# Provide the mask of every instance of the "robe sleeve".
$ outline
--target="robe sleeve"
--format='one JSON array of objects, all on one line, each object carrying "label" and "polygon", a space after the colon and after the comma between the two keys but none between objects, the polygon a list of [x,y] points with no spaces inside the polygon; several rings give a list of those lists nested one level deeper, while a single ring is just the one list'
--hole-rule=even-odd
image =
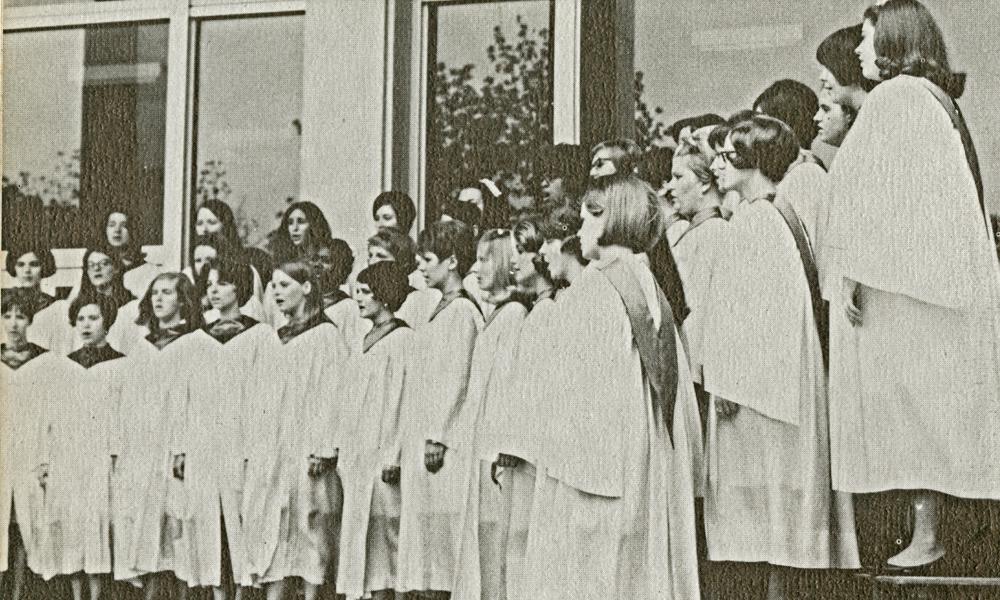
[{"label": "robe sleeve", "polygon": [[824,242],[826,256],[836,256],[839,263],[832,267],[839,275],[873,288],[910,297],[931,304],[953,308],[991,305],[997,282],[995,250],[989,240],[974,181],[967,163],[961,140],[945,110],[920,79],[903,75],[882,83],[869,94],[835,161],[830,175],[828,231]]},{"label": "robe sleeve", "polygon": [[[406,356],[410,349],[408,342],[400,345],[398,352],[391,353],[389,358],[390,362],[386,396],[383,412],[384,418],[382,427],[384,431],[389,433],[383,438],[385,443],[382,449],[382,466],[398,466],[400,462],[401,445],[400,420],[402,404],[407,382],[407,369],[408,363]],[[407,335],[407,340],[411,336]]]},{"label": "robe sleeve", "polygon": [[344,408],[347,397],[347,384],[346,369],[350,355],[343,336],[335,326],[324,325],[331,331],[322,338],[322,364],[318,365],[319,376],[316,387],[311,390],[311,395],[314,401],[313,410],[308,413],[312,416],[310,423],[311,434],[310,453],[316,457],[327,458],[333,457],[341,443],[341,433],[340,421],[344,416]]},{"label": "robe sleeve", "polygon": [[476,339],[481,326],[478,310],[469,302],[468,306],[454,307],[438,316],[442,319],[447,314],[447,321],[441,329],[444,334],[432,348],[438,352],[432,365],[437,383],[436,392],[441,399],[438,403],[449,407],[444,421],[431,424],[428,430],[424,432],[425,439],[441,443],[446,437],[446,429],[461,411],[466,398],[471,361]]},{"label": "robe sleeve", "polygon": [[517,367],[520,363],[520,344],[524,321],[524,312],[510,319],[497,341],[493,370],[484,399],[488,406],[483,413],[491,423],[483,423],[483,428],[495,432],[496,439],[491,441],[498,452],[515,456],[527,460],[535,460],[534,440],[535,422],[534,398],[523,385],[518,385],[522,374],[517,372]]}]

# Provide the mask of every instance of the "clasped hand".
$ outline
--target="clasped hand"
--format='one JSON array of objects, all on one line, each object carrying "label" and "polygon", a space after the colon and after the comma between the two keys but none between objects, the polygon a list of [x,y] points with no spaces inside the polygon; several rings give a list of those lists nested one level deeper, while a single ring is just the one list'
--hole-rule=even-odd
[{"label": "clasped hand", "polygon": [[336,453],[331,457],[318,457],[314,455],[310,455],[309,459],[308,475],[313,478],[318,477],[329,471],[336,469],[338,458],[338,453]]},{"label": "clasped hand", "polygon": [[432,474],[437,472],[444,466],[444,459],[447,448],[445,445],[431,440],[426,440],[425,445],[425,467]]}]

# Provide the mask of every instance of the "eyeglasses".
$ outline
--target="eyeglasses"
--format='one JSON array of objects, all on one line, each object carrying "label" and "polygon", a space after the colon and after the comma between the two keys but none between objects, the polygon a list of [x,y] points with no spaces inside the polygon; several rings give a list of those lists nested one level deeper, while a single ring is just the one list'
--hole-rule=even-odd
[{"label": "eyeglasses", "polygon": [[742,162],[739,155],[736,150],[729,150],[727,151],[722,151],[718,152],[718,156],[719,156],[727,163],[734,166],[738,163]]},{"label": "eyeglasses", "polygon": [[113,263],[111,259],[105,259],[98,262],[92,262],[88,261],[87,266],[88,271],[94,271],[106,269],[112,267]]}]

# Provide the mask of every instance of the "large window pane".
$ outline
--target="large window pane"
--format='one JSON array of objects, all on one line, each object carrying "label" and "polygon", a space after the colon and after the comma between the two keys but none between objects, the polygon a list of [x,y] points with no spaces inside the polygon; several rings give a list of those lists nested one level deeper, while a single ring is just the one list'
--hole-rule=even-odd
[{"label": "large window pane", "polygon": [[4,246],[13,242],[12,235],[43,235],[57,248],[82,247],[100,230],[100,221],[110,209],[125,210],[132,218],[132,231],[143,245],[162,242],[164,141],[165,135],[167,24],[160,23],[100,25],[81,28],[7,33],[3,42],[3,154]]},{"label": "large window pane", "polygon": [[[197,40],[196,139],[194,169],[195,205],[207,199],[218,199],[229,203],[236,213],[245,245],[261,245],[277,223],[276,216],[299,194],[299,155],[300,151],[303,59],[303,19],[301,15],[201,21]],[[339,165],[331,165],[331,174],[338,172]]]},{"label": "large window pane", "polygon": [[426,205],[428,222],[438,219],[440,202],[464,183],[486,177],[502,180],[515,194],[534,196],[536,187],[531,158],[533,150],[552,141],[551,0],[526,0],[429,5],[429,85],[426,142]]}]

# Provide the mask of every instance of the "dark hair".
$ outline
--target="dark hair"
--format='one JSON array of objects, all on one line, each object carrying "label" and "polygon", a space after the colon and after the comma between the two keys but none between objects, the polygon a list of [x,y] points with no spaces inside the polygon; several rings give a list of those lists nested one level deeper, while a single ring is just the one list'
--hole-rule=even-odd
[{"label": "dark hair", "polygon": [[695,130],[710,126],[717,126],[726,122],[720,115],[712,113],[707,113],[696,116],[684,118],[678,120],[673,123],[666,129],[665,133],[671,137],[675,142],[679,142],[679,135],[683,129],[688,128]]},{"label": "dark hair", "polygon": [[732,127],[729,134],[736,154],[739,159],[733,166],[740,169],[752,168],[757,169],[766,177],[774,183],[780,182],[784,177],[788,169],[798,156],[799,150],[794,134],[787,124],[777,119],[762,115],[756,115],[751,118],[741,122]]},{"label": "dark hair", "polygon": [[559,252],[572,256],[577,262],[583,266],[588,265],[590,261],[583,256],[580,239],[577,234],[563,240]]},{"label": "dark hair", "polygon": [[382,261],[369,266],[361,271],[357,278],[358,283],[369,286],[375,300],[381,302],[393,313],[398,311],[411,291],[408,281],[408,274],[402,270],[396,262]]},{"label": "dark hair", "polygon": [[716,150],[723,147],[732,127],[736,124],[751,118],[759,113],[749,109],[743,109],[734,113],[722,124],[714,128],[710,133],[707,140],[711,149]]},{"label": "dark hair", "polygon": [[445,260],[453,256],[456,258],[458,275],[465,277],[475,260],[475,241],[471,227],[459,221],[437,222],[421,232],[417,247],[420,254],[433,253],[441,260]]},{"label": "dark hair", "polygon": [[112,262],[115,269],[115,273],[112,283],[112,289],[110,295],[119,308],[136,298],[124,285],[123,279],[124,275],[124,265],[117,259],[113,249],[107,244],[96,244],[86,249],[82,261],[82,273],[79,288],[79,295],[96,295],[100,294],[91,282],[89,275],[88,263],[92,254],[97,253],[106,255]]},{"label": "dark hair", "polygon": [[353,270],[354,260],[354,254],[349,244],[342,239],[334,238],[323,241],[314,249],[314,253],[324,249],[329,251],[331,267],[319,275],[323,286],[326,291],[332,291],[345,283]]},{"label": "dark hair", "polygon": [[832,74],[840,86],[856,86],[861,88],[865,91],[871,91],[877,83],[864,77],[858,58],[855,51],[862,41],[862,24],[840,29],[830,34],[821,42],[816,51],[816,60]]},{"label": "dark hair", "polygon": [[601,142],[594,146],[591,151],[591,161],[598,151],[602,149],[607,149],[611,151],[610,161],[615,165],[617,175],[627,175],[636,173],[642,158],[642,150],[634,140],[626,138],[620,138]]},{"label": "dark hair", "polygon": [[414,202],[407,194],[397,191],[387,191],[379,194],[375,199],[372,206],[372,218],[374,219],[377,213],[380,208],[387,205],[391,207],[395,213],[399,229],[404,233],[409,232],[416,218],[416,210]]},{"label": "dark hair", "polygon": [[540,254],[540,250],[546,239],[542,232],[542,222],[536,218],[529,218],[518,222],[513,229],[513,236],[518,253],[529,252],[536,254],[532,261],[535,271],[546,280],[551,283],[553,279],[547,263]]},{"label": "dark hair", "polygon": [[39,261],[41,266],[41,279],[47,278],[55,274],[56,268],[54,258],[51,251],[46,247],[36,244],[22,246],[16,246],[9,249],[6,258],[6,271],[11,277],[16,277],[16,267],[17,259],[29,253],[34,254]]},{"label": "dark hair", "polygon": [[818,98],[814,91],[806,85],[800,82],[788,79],[784,79],[774,83],[758,96],[753,105],[755,110],[764,114],[782,121],[788,124],[796,137],[798,146],[808,149],[818,132],[818,127],[813,118],[818,110]]},{"label": "dark hair", "polygon": [[296,281],[301,284],[310,283],[312,288],[310,292],[305,295],[306,313],[313,314],[323,309],[323,291],[322,286],[315,269],[309,263],[304,260],[298,259],[284,261],[277,265],[275,270],[283,272]]},{"label": "dark hair", "polygon": [[[480,190],[483,200],[483,207],[481,216],[477,225],[482,230],[508,227],[511,217],[511,210],[508,200],[508,192],[501,182],[497,182],[490,179],[481,179],[460,189],[475,188]],[[492,188],[487,184],[492,183]]]},{"label": "dark hair", "polygon": [[864,19],[870,21],[874,27],[874,46],[877,57],[876,64],[880,68],[882,80],[888,80],[902,74],[925,78],[940,87],[953,98],[959,98],[964,93],[966,74],[951,71],[943,35],[932,14],[918,0],[888,0],[883,4],[869,7],[864,14]]},{"label": "dark hair", "polygon": [[653,146],[645,153],[639,171],[640,178],[648,183],[655,189],[659,189],[665,182],[671,179],[672,164],[674,152],[671,148]]},{"label": "dark hair", "polygon": [[482,214],[478,207],[473,202],[465,202],[452,199],[448,199],[443,203],[441,211],[443,216],[451,217],[454,220],[464,223],[474,229],[479,228],[482,217]]},{"label": "dark hair", "polygon": [[226,239],[230,246],[235,249],[241,248],[242,244],[232,208],[226,203],[220,200],[214,199],[207,199],[196,207],[193,220],[196,224],[198,212],[203,209],[207,210],[213,214],[220,222],[221,228],[217,234]]},{"label": "dark hair", "polygon": [[208,274],[214,269],[217,273],[217,281],[221,283],[228,283],[233,285],[236,289],[237,300],[239,307],[245,304],[253,297],[254,285],[253,271],[249,265],[230,256],[220,256],[211,261],[204,269],[204,279],[207,290]]},{"label": "dark hair", "polygon": [[388,251],[404,272],[411,273],[417,269],[416,254],[416,246],[413,240],[406,234],[394,229],[383,229],[378,231],[371,237],[367,241],[368,246],[377,246]]},{"label": "dark hair", "polygon": [[538,223],[540,233],[545,240],[564,240],[570,237],[576,236],[582,224],[582,219],[580,216],[580,208],[574,203],[562,206],[552,211],[543,219]]},{"label": "dark hair", "polygon": [[89,305],[94,305],[98,307],[102,315],[104,324],[105,331],[109,331],[116,321],[119,307],[112,298],[99,294],[89,294],[87,295],[79,294],[71,303],[69,307],[69,323],[71,327],[74,327],[79,314],[82,309]]},{"label": "dark hair", "polygon": [[203,316],[200,298],[194,284],[183,273],[173,272],[166,272],[158,275],[153,279],[139,304],[139,315],[135,323],[147,327],[152,335],[159,332],[159,323],[153,312],[152,303],[152,294],[156,283],[162,280],[169,280],[174,283],[178,298],[180,315],[184,322],[184,331],[189,332],[201,328],[203,324]]},{"label": "dark hair", "polygon": [[[121,208],[113,208],[105,213],[100,234],[97,243],[107,248],[108,255],[122,264],[122,271],[126,262],[137,266],[145,261],[145,255],[142,251],[139,239],[139,229],[138,219],[133,217],[128,210]],[[120,214],[125,216],[129,235],[129,241],[122,247],[113,247],[107,239],[107,224],[113,214]]]},{"label": "dark hair", "polygon": [[637,253],[648,252],[658,241],[661,233],[663,217],[656,194],[648,184],[633,175],[617,176],[600,179],[588,192],[584,199],[584,207],[592,214],[606,214],[605,228],[597,242],[601,246],[612,246],[616,245],[626,247]]},{"label": "dark hair", "polygon": [[539,153],[538,168],[543,177],[551,180],[556,179],[562,179],[565,192],[572,199],[579,200],[586,188],[589,168],[588,159],[590,158],[585,148],[579,145],[566,143],[545,147]]},{"label": "dark hair", "polygon": [[0,315],[5,314],[16,308],[18,309],[28,318],[29,322],[33,322],[34,315],[41,307],[37,300],[36,295],[32,291],[25,288],[7,288],[0,291]]},{"label": "dark hair", "polygon": [[[273,236],[270,244],[272,255],[278,263],[293,260],[308,253],[314,245],[332,237],[330,226],[321,209],[312,202],[304,201],[291,203],[284,212],[278,229],[273,232]],[[309,225],[307,233],[301,247],[297,247],[292,241],[289,235],[288,230],[290,216],[296,209],[303,212]]]},{"label": "dark hair", "polygon": [[215,249],[218,257],[224,256],[233,258],[237,256],[236,249],[232,247],[230,240],[225,237],[220,230],[220,232],[197,236],[190,246],[189,253],[189,258],[192,268],[192,272],[194,275],[194,256],[196,248],[201,247],[210,247]]}]

